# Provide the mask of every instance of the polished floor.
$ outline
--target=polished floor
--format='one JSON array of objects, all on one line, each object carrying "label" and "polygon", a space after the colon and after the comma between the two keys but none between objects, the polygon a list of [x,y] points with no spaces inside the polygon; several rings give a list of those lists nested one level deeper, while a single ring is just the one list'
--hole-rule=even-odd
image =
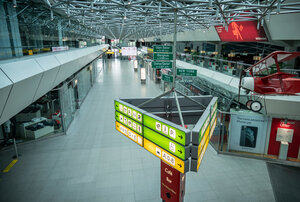
[{"label": "polished floor", "polygon": [[[62,201],[71,202],[79,201],[84,202],[156,202],[160,201],[160,160],[116,131],[114,127],[114,107],[113,100],[120,97],[149,97],[159,95],[161,91],[159,85],[148,79],[146,84],[141,84],[137,73],[133,71],[132,63],[128,61],[111,59],[106,62],[103,69],[99,74],[97,81],[87,96],[70,127],[66,135],[51,138],[20,146],[19,150],[22,155],[10,172],[0,174],[0,201],[7,202],[15,201],[28,202],[58,202]],[[209,146],[200,169],[198,173],[187,173],[185,202],[218,201],[234,202],[255,201],[275,201],[265,162],[258,160],[229,156],[219,155]],[[10,151],[0,153],[0,158],[5,158]]]}]

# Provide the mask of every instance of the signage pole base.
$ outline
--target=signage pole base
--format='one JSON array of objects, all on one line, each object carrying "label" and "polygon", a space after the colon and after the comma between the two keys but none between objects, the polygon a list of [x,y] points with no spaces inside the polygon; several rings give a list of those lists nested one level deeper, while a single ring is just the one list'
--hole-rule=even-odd
[{"label": "signage pole base", "polygon": [[184,201],[185,189],[185,183],[186,175],[178,171],[172,167],[162,161],[161,162],[161,197],[163,202],[182,202]]}]

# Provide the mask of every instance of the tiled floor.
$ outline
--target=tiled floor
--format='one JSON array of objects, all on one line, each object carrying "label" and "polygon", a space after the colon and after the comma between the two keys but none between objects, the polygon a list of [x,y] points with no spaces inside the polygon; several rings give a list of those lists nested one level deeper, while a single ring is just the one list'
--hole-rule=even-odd
[{"label": "tiled floor", "polygon": [[[21,146],[19,150],[22,155],[17,163],[9,173],[0,173],[0,201],[49,202],[69,201],[92,202],[126,201],[131,202],[156,202],[160,201],[160,161],[148,152],[117,132],[114,128],[114,109],[113,100],[120,97],[149,97],[159,95],[161,92],[157,84],[148,80],[146,84],[140,84],[138,74],[134,72],[130,61],[110,60],[106,64],[104,71],[100,73],[97,82],[89,93],[77,114],[66,135],[53,138]],[[213,149],[209,146],[198,173],[187,173],[185,202],[215,201],[275,201],[265,163],[262,161],[229,156],[217,155]],[[9,152],[1,152],[0,158],[5,158]]]}]

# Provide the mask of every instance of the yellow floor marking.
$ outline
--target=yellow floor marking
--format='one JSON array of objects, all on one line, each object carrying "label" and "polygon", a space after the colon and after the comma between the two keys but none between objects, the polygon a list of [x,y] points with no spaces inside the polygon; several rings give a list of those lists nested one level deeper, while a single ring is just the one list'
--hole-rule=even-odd
[{"label": "yellow floor marking", "polygon": [[18,160],[14,160],[2,171],[5,173],[10,171],[10,170]]}]

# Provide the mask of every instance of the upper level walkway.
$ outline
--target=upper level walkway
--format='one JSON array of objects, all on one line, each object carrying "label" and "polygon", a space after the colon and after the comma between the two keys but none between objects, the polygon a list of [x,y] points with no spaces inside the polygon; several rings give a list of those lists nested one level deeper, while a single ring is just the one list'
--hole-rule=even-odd
[{"label": "upper level walkway", "polygon": [[[115,130],[114,119],[114,107],[113,100],[120,97],[152,97],[161,94],[160,87],[148,78],[146,84],[141,84],[138,73],[133,71],[132,63],[128,61],[112,60],[106,61],[104,70],[100,72],[97,81],[89,93],[77,114],[66,135],[51,138],[19,146],[19,151],[22,155],[19,160],[9,172],[0,174],[0,201],[47,202],[73,201],[129,202],[160,202],[160,161],[150,153],[133,143]],[[266,166],[264,161],[230,156],[219,155],[209,146],[198,173],[189,172],[186,176],[186,202],[217,201],[236,202],[245,201],[275,201]],[[11,160],[7,158],[13,155],[13,151],[0,152],[1,169],[5,168]]]}]

